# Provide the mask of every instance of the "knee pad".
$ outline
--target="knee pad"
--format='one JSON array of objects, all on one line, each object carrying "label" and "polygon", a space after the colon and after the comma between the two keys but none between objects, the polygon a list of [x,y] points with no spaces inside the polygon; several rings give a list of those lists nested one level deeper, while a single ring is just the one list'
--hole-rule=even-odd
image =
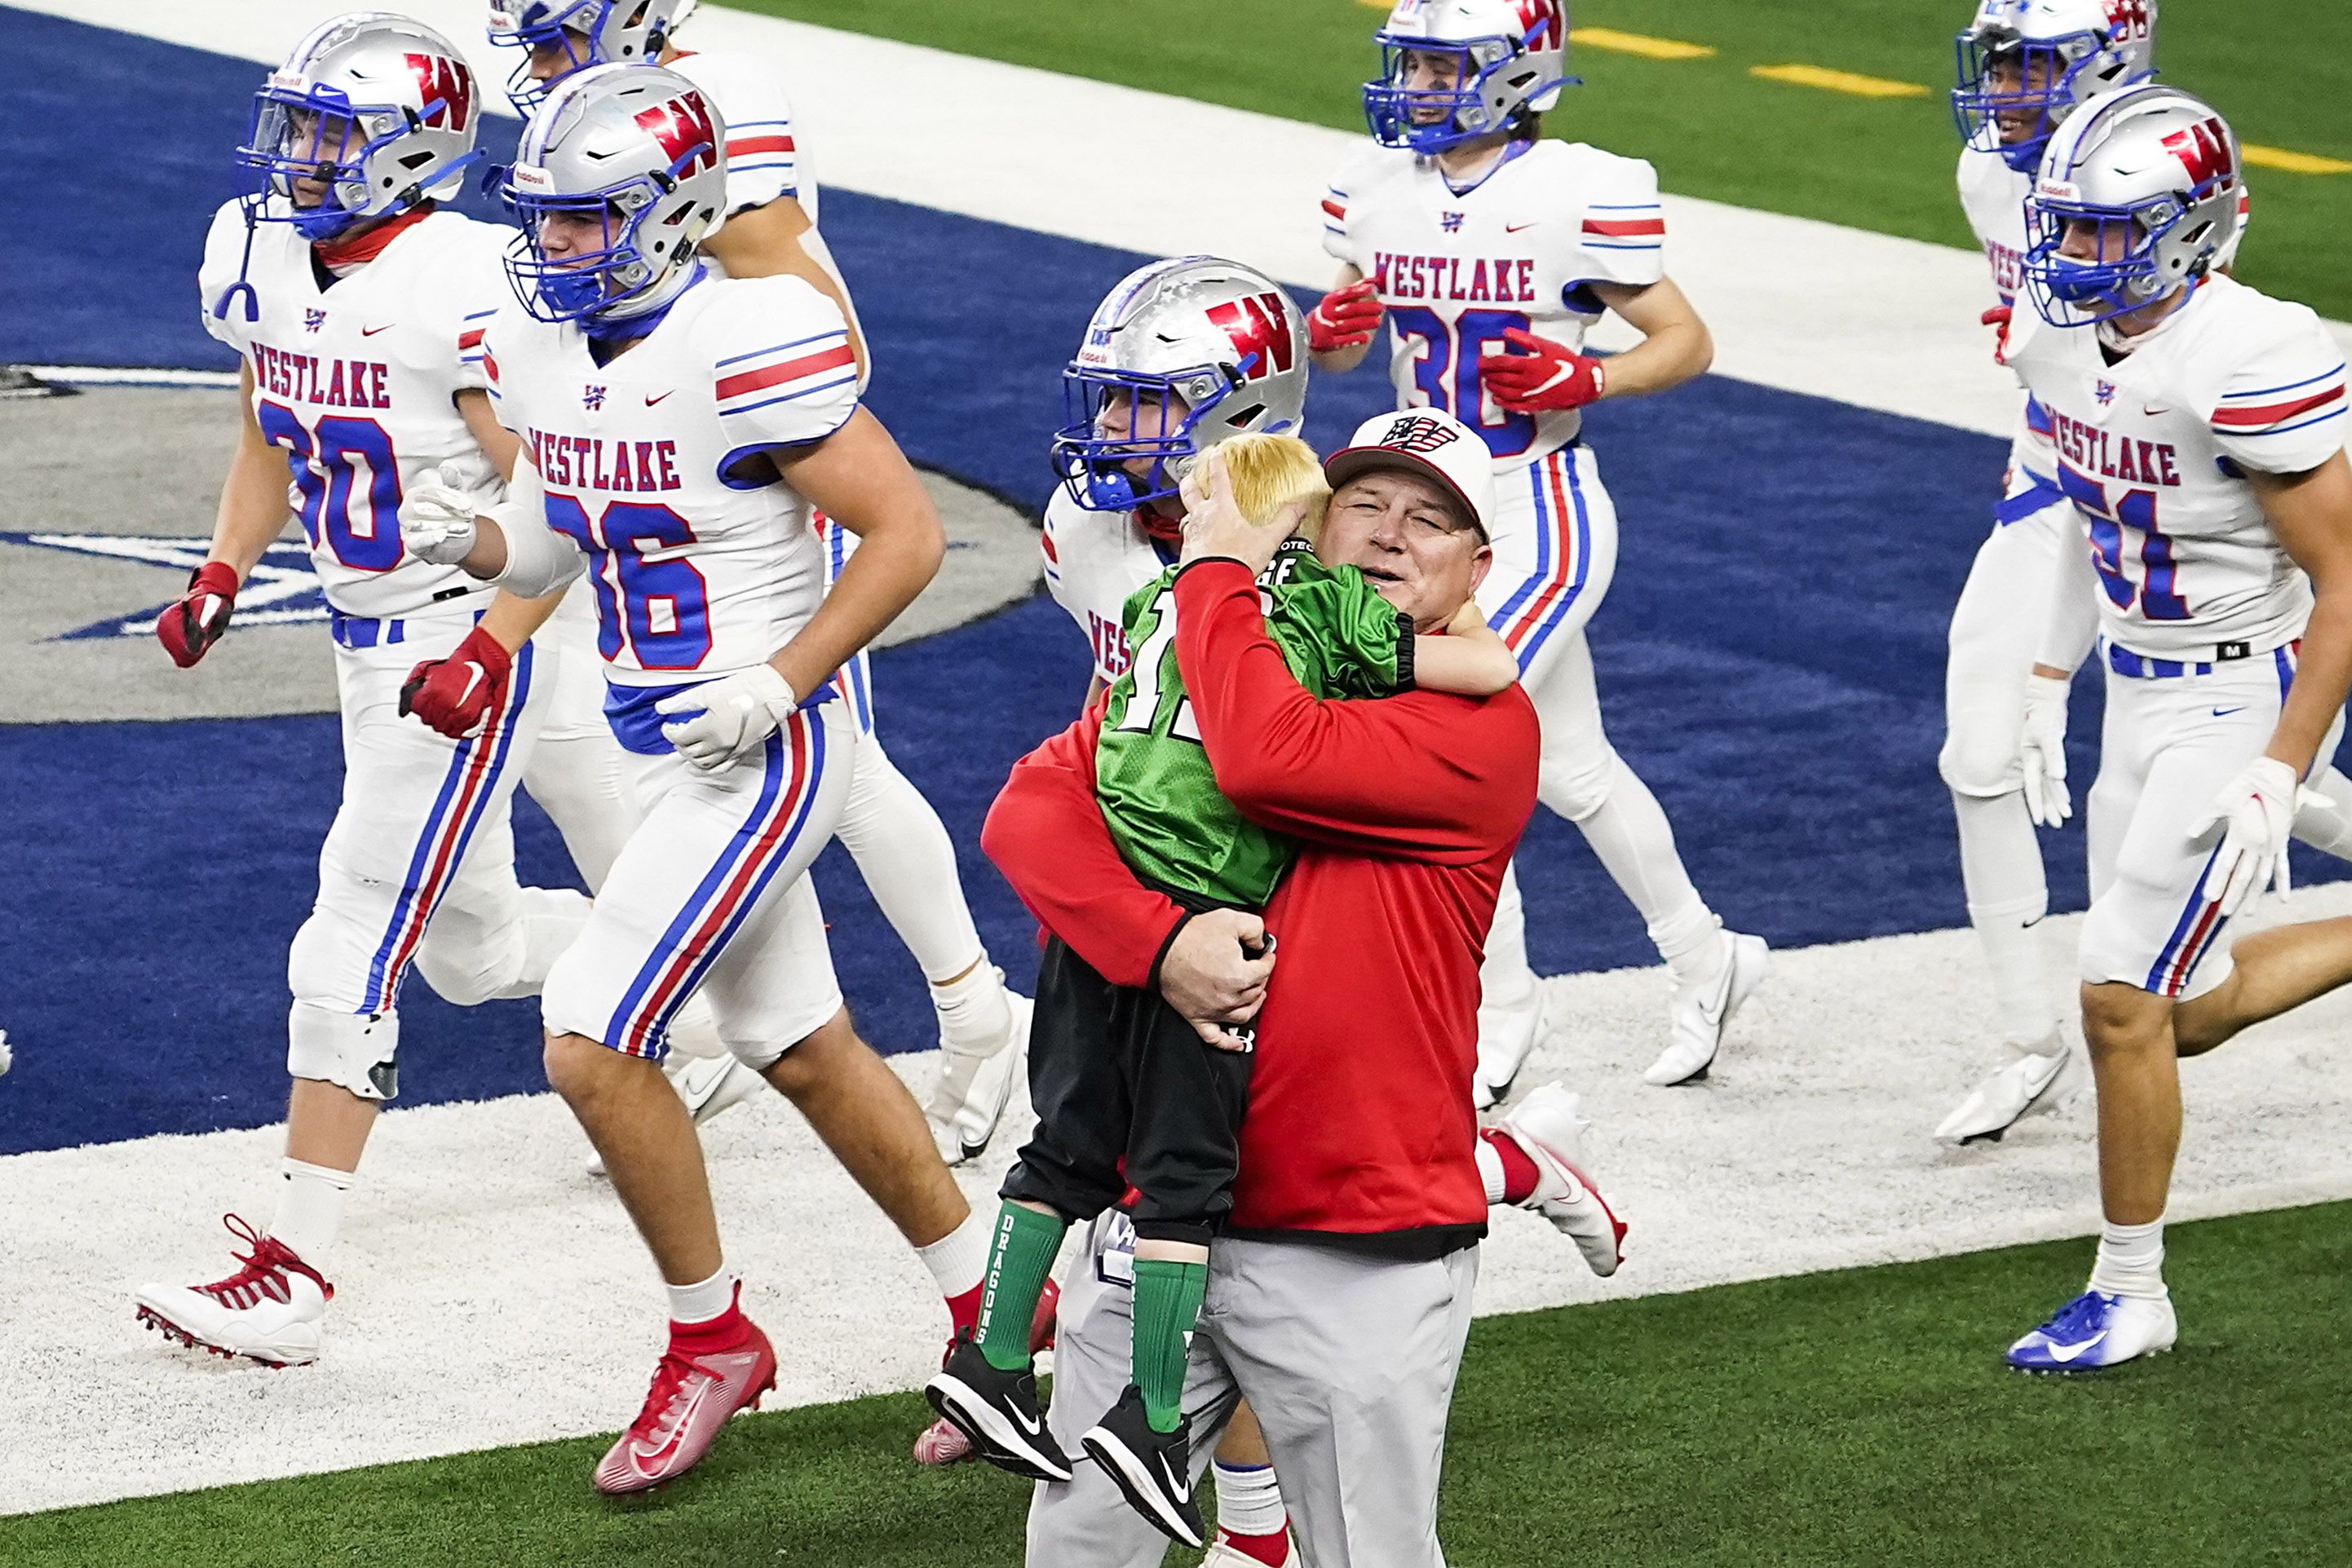
[{"label": "knee pad", "polygon": [[1615,773],[1622,764],[1612,747],[1604,743],[1594,751],[1572,756],[1546,752],[1540,761],[1538,797],[1546,807],[1572,822],[1580,822],[1600,811],[1609,800]]},{"label": "knee pad", "polygon": [[387,1009],[392,1002],[393,976],[385,976],[381,996],[371,995],[373,956],[384,938],[382,932],[366,930],[352,919],[322,905],[314,908],[296,934],[289,949],[287,971],[289,990],[293,996],[331,1012],[362,1013],[372,1001]]},{"label": "knee pad", "polygon": [[1957,794],[1977,798],[1993,798],[2017,792],[2022,787],[2018,733],[1996,734],[1991,727],[1963,713],[1954,713],[1937,759],[1938,773],[1948,788]]},{"label": "knee pad", "polygon": [[592,905],[585,896],[571,890],[522,888],[515,900],[511,917],[489,926],[476,919],[430,925],[415,960],[415,968],[438,996],[455,1005],[471,1007],[491,1000],[538,996],[559,957],[570,947],[585,924]]},{"label": "knee pad", "polygon": [[389,1012],[374,1016],[339,1011],[297,999],[289,1011],[288,1067],[290,1076],[334,1083],[362,1099],[381,1102],[393,1100],[397,1094],[396,1052],[399,1035],[398,1015]]}]

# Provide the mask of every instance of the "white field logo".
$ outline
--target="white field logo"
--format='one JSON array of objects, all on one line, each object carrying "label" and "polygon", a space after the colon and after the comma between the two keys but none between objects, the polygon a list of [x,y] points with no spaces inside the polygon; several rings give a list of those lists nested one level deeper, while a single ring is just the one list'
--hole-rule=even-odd
[{"label": "white field logo", "polygon": [[[253,627],[327,622],[328,610],[305,545],[279,541],[268,548],[240,590],[229,635]],[[144,562],[170,570],[180,583],[207,558],[207,541],[200,538],[63,533],[0,531],[0,543],[56,550],[91,557]],[[152,637],[158,617],[178,597],[175,593],[130,615],[106,618],[56,634],[52,641]]]}]

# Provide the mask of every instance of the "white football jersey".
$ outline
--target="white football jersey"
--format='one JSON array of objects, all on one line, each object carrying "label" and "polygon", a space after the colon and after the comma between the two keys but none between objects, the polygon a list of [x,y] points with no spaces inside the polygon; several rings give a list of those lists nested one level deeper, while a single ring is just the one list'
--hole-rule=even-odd
[{"label": "white football jersey", "polygon": [[1069,613],[1090,643],[1096,676],[1108,686],[1126,672],[1131,660],[1122,627],[1125,601],[1177,560],[1179,545],[1154,538],[1129,515],[1092,511],[1080,507],[1058,486],[1045,510],[1041,540],[1045,580],[1053,599]]},{"label": "white football jersey", "polygon": [[[2026,242],[2024,200],[2032,184],[2032,175],[2011,171],[1997,153],[1963,147],[1958,169],[1958,183],[1964,214],[1988,261],[1999,303],[2027,313],[2033,308],[2017,301],[2023,286],[2021,266]],[[2013,437],[2010,459],[2009,489],[2022,492],[2033,482],[2054,480],[2055,458],[2050,445],[2048,418],[2029,395]]]},{"label": "white football jersey", "polygon": [[1391,374],[1400,406],[1440,407],[1480,431],[1501,470],[1517,468],[1570,443],[1581,428],[1580,410],[1516,415],[1493,403],[1478,379],[1478,360],[1489,352],[1517,352],[1503,338],[1511,327],[1577,350],[1605,308],[1589,284],[1645,286],[1662,279],[1664,224],[1653,166],[1580,143],[1514,142],[1502,162],[1474,186],[1457,193],[1433,162],[1404,151],[1366,146],[1345,163],[1323,203],[1325,248],[1373,281],[1387,310]]},{"label": "white football jersey", "polygon": [[2108,640],[2149,657],[2198,661],[2269,651],[2300,636],[2313,601],[2308,581],[2276,541],[2244,474],[2250,470],[2285,474],[2315,468],[2345,445],[2346,358],[2313,312],[2217,276],[2201,282],[2191,300],[2112,364],[2095,328],[2058,329],[2021,309],[2012,329],[2009,362],[2051,417],[2059,483],[2086,521]]},{"label": "white football jersey", "polygon": [[813,224],[818,221],[819,193],[812,163],[798,140],[790,101],[772,67],[753,56],[728,52],[682,52],[664,67],[688,80],[704,92],[724,124],[726,132],[727,216],[763,205],[782,196],[793,196]]},{"label": "white football jersey", "polygon": [[842,315],[831,301],[797,277],[704,280],[687,289],[651,333],[601,366],[577,325],[541,323],[510,300],[492,323],[487,346],[492,393],[502,423],[520,434],[545,491],[547,524],[585,552],[599,609],[599,645],[610,682],[621,688],[667,688],[725,675],[766,661],[804,624],[826,591],[826,563],[806,500],[781,481],[726,476],[741,460],[764,451],[811,444],[839,430],[856,411],[856,370]]},{"label": "white football jersey", "polygon": [[286,450],[294,487],[289,497],[306,532],[315,570],[330,606],[349,616],[395,619],[481,589],[455,566],[432,566],[404,553],[397,511],[405,490],[440,463],[479,451],[453,401],[459,390],[482,387],[478,335],[502,301],[511,298],[500,257],[514,231],[437,210],[404,226],[375,258],[339,280],[314,261],[310,245],[288,223],[257,224],[246,275],[259,315],[247,321],[242,291],[215,310],[239,277],[247,229],[237,201],[220,207],[208,234],[198,278],[200,308],[206,331],[242,355],[255,376],[254,413],[267,439]]}]

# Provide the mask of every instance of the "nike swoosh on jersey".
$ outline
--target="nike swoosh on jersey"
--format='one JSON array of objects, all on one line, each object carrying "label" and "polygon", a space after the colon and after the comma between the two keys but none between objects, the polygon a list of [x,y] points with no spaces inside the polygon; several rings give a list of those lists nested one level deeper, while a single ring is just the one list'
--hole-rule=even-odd
[{"label": "nike swoosh on jersey", "polygon": [[2211,716],[2219,717],[2229,716],[2245,711],[2244,705],[2239,706],[2225,708],[2214,708],[2210,710]]},{"label": "nike swoosh on jersey", "polygon": [[361,331],[362,338],[371,337],[390,329],[393,324],[383,324],[385,325],[371,328],[363,327]]},{"label": "nike swoosh on jersey", "polygon": [[2070,1345],[2065,1345],[2051,1343],[2045,1346],[2052,1359],[2063,1364],[2071,1363],[2097,1346],[2107,1337],[2107,1331],[2102,1330],[2088,1339]]},{"label": "nike swoosh on jersey", "polygon": [[648,395],[645,397],[645,406],[649,407],[654,406],[672,394],[676,389],[671,389],[657,395]]},{"label": "nike swoosh on jersey", "polygon": [[1516,225],[1506,225],[1504,232],[1507,234],[1517,233],[1538,225],[1543,220],[1534,220]]}]

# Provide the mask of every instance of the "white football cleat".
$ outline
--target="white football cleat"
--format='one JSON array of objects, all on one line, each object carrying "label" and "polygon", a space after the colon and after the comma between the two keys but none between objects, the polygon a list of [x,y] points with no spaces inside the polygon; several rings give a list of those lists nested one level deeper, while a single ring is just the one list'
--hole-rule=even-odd
[{"label": "white football cleat", "polygon": [[1595,1275],[1612,1276],[1622,1263],[1622,1244],[1627,1229],[1586,1176],[1582,1139],[1591,1124],[1580,1116],[1579,1098],[1556,1082],[1536,1088],[1495,1125],[1526,1153],[1538,1172],[1538,1187],[1521,1206],[1538,1211],[1574,1241]]},{"label": "white football cleat", "polygon": [[924,1108],[940,1156],[950,1167],[965,1164],[984,1155],[997,1131],[1025,1056],[1034,1006],[1031,999],[1009,989],[1004,993],[1009,1017],[1007,1030],[989,1053],[975,1056],[942,1044],[940,1074]]},{"label": "white football cleat", "polygon": [[1999,1141],[2009,1128],[2031,1112],[2057,1112],[2074,1103],[2086,1084],[2087,1073],[2081,1052],[2053,1036],[2046,1043],[2052,1050],[2024,1052],[1978,1084],[1964,1100],[1934,1131],[1936,1140],[1959,1146],[1979,1140]]},{"label": "white football cleat", "polygon": [[1549,1031],[1548,1004],[1542,980],[1538,977],[1532,1006],[1507,1010],[1482,1005],[1478,1012],[1478,1038],[1476,1064],[1474,1079],[1474,1107],[1482,1113],[1504,1101],[1536,1045]]},{"label": "white football cleat", "polygon": [[1727,932],[1721,935],[1728,945],[1728,957],[1716,984],[1705,990],[1677,983],[1670,1006],[1671,1041],[1642,1076],[1652,1085],[1669,1086],[1705,1080],[1720,1048],[1724,1033],[1740,1007],[1760,987],[1769,969],[1769,948],[1760,936]]},{"label": "white football cleat", "polygon": [[2168,1294],[2153,1297],[2087,1291],[2063,1305],[2050,1320],[2015,1342],[2004,1355],[2010,1367],[2035,1373],[2071,1374],[2091,1372],[2172,1349],[2178,1338],[2177,1318]]},{"label": "white football cleat", "polygon": [[319,1358],[323,1316],[333,1288],[288,1247],[257,1232],[238,1216],[224,1215],[225,1225],[252,1248],[251,1253],[232,1253],[243,1267],[231,1275],[208,1284],[184,1287],[148,1282],[134,1294],[138,1320],[184,1344],[226,1357],[247,1357],[275,1367],[306,1364]]},{"label": "white football cleat", "polygon": [[[697,1128],[756,1093],[766,1085],[764,1078],[730,1054],[709,1057],[685,1056],[674,1053],[664,1061],[663,1071],[689,1113],[691,1122]],[[592,1152],[586,1169],[591,1176],[602,1176],[606,1174],[602,1156]]]}]

